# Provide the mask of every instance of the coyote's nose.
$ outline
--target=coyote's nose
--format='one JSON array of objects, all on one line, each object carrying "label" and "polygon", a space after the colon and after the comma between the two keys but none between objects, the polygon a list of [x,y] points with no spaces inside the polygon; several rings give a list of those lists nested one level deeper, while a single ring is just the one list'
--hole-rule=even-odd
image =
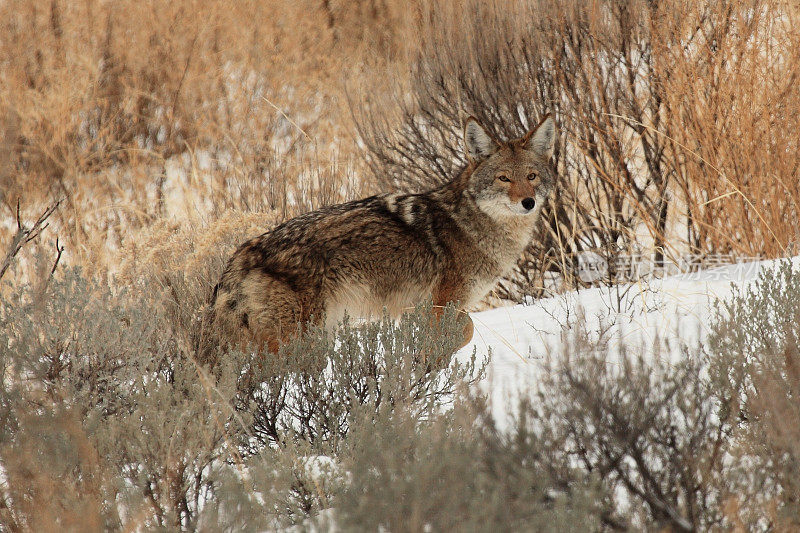
[{"label": "coyote's nose", "polygon": [[528,198],[524,198],[521,202],[522,205],[525,209],[530,210],[535,206],[535,200],[530,197],[526,197]]}]

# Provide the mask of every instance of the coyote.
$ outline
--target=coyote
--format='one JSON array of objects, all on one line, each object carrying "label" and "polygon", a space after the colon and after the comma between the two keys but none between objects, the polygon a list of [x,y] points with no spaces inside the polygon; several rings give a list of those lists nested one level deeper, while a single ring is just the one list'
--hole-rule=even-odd
[{"label": "coyote", "polygon": [[[478,302],[513,268],[532,237],[533,228],[554,187],[556,175],[550,160],[554,148],[555,124],[548,114],[536,128],[520,138],[505,142],[495,141],[472,116],[464,124],[464,140],[468,164],[451,182],[420,194],[384,194],[308,212],[242,244],[229,260],[219,283],[214,289],[210,311],[215,329],[223,338],[238,344],[253,342],[273,353],[311,320],[327,328],[336,325],[345,315],[369,319],[382,317],[384,310],[395,318],[426,299],[432,300],[435,316],[440,317],[444,305],[454,303],[460,311]],[[473,324],[467,313],[462,348],[473,338]]]}]

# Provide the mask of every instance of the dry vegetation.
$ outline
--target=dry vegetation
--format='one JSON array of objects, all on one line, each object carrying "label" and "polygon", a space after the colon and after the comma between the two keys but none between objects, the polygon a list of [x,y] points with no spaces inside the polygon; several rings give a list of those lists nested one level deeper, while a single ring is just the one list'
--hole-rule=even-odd
[{"label": "dry vegetation", "polygon": [[[795,116],[800,106],[800,93],[794,89],[800,63],[797,10],[785,2],[758,1],[752,2],[583,2],[475,3],[465,11],[460,5],[434,10],[421,32],[421,50],[408,78],[400,74],[385,77],[398,82],[379,92],[387,97],[377,102],[372,91],[352,98],[357,127],[368,148],[368,164],[383,187],[418,187],[446,179],[465,160],[460,146],[459,121],[467,112],[475,115],[501,137],[517,136],[546,111],[556,111],[562,133],[556,156],[563,180],[549,213],[549,227],[527,258],[521,275],[530,291],[539,288],[543,271],[556,269],[568,277],[577,252],[596,249],[611,260],[618,254],[644,253],[656,263],[690,254],[701,256],[724,253],[753,256],[780,256],[797,237],[798,151]],[[385,121],[387,109],[395,112]]]},{"label": "dry vegetation", "polygon": [[[166,217],[201,224],[233,211],[274,211],[282,217],[359,194],[362,186],[352,180],[352,145],[340,100],[342,71],[390,36],[375,36],[359,19],[370,19],[363,5],[330,7],[335,26],[316,2],[243,2],[45,2],[7,2],[0,6],[2,21],[0,94],[3,141],[0,157],[0,199],[6,220],[12,216],[18,197],[29,212],[53,198],[66,199],[55,218],[72,262],[114,268],[114,249],[141,238],[142,232]],[[383,8],[374,13],[376,27],[391,21],[392,14]]]},{"label": "dry vegetation", "polygon": [[750,256],[779,256],[797,239],[798,202],[797,79],[800,62],[799,12],[793,3],[775,0],[719,2],[516,2],[268,2],[51,2],[18,1],[2,4],[0,194],[3,219],[11,221],[18,198],[30,215],[56,198],[65,200],[52,221],[71,263],[115,270],[120,246],[143,241],[150,227],[167,218],[199,230],[230,212],[269,212],[276,221],[305,210],[378,190],[420,188],[449,178],[464,161],[460,140],[460,122],[471,112],[499,136],[517,135],[547,111],[555,111],[562,131],[556,159],[563,179],[538,246],[532,247],[517,276],[525,293],[541,291],[543,272],[553,270],[569,278],[577,252],[595,248],[607,256],[642,252],[657,264],[689,254],[733,253]]},{"label": "dry vegetation", "polygon": [[[477,369],[424,373],[412,360],[420,329],[345,333],[349,348],[331,354],[330,339],[307,339],[295,356],[332,356],[351,380],[322,380],[302,372],[280,379],[242,354],[231,354],[212,377],[196,365],[200,313],[224,261],[236,243],[302,211],[378,191],[418,189],[446,180],[464,163],[460,122],[471,113],[499,137],[517,136],[548,111],[555,112],[561,132],[555,158],[562,179],[539,236],[499,295],[542,294],[546,272],[558,272],[569,288],[577,253],[593,248],[607,257],[641,253],[657,264],[690,255],[784,256],[800,239],[800,90],[800,8],[784,0],[554,1],[507,2],[358,0],[210,2],[14,0],[0,6],[0,312],[0,531],[67,529],[264,529],[317,519],[321,509],[337,508],[339,523],[356,530],[388,525],[399,532],[408,513],[419,527],[583,530],[587,523],[600,530],[790,530],[798,525],[797,444],[798,385],[797,274],[786,269],[763,281],[758,293],[738,295],[708,352],[676,367],[631,359],[619,375],[595,367],[591,356],[604,348],[575,340],[540,387],[537,405],[524,406],[510,436],[495,430],[481,401],[463,397],[454,410],[442,411],[440,403]],[[311,477],[302,461],[314,455],[332,456],[359,482],[348,485],[338,473]],[[395,367],[375,360],[376,346],[397,336]],[[671,419],[696,429],[676,437]]]}]

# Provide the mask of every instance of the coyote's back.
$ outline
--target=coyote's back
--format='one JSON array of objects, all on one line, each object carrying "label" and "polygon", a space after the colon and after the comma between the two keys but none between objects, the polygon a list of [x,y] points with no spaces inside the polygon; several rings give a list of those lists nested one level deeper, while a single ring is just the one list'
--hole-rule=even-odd
[{"label": "coyote's back", "polygon": [[[382,315],[384,309],[395,316],[429,298],[437,311],[450,302],[465,308],[477,302],[512,268],[530,240],[533,225],[554,186],[555,174],[549,161],[554,141],[554,123],[549,117],[524,137],[503,143],[496,142],[471,118],[465,125],[465,142],[470,164],[448,184],[421,194],[384,194],[322,209],[299,216],[241,245],[230,259],[214,293],[210,309],[211,323],[222,338],[235,343],[256,342],[273,352],[309,321],[334,325],[345,315],[368,318]],[[470,321],[463,341],[468,342],[472,332]]]}]

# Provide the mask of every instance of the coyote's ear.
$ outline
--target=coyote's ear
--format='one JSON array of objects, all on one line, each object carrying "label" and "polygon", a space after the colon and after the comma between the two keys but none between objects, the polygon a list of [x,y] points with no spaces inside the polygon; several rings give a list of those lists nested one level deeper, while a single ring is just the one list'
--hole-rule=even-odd
[{"label": "coyote's ear", "polygon": [[551,114],[547,114],[537,127],[530,131],[523,139],[523,146],[539,155],[549,159],[552,155],[554,150],[555,132],[555,124]]},{"label": "coyote's ear", "polygon": [[470,116],[466,121],[464,127],[464,141],[468,157],[471,161],[476,162],[486,158],[493,154],[497,150],[498,145],[487,132],[483,129],[475,118]]}]

